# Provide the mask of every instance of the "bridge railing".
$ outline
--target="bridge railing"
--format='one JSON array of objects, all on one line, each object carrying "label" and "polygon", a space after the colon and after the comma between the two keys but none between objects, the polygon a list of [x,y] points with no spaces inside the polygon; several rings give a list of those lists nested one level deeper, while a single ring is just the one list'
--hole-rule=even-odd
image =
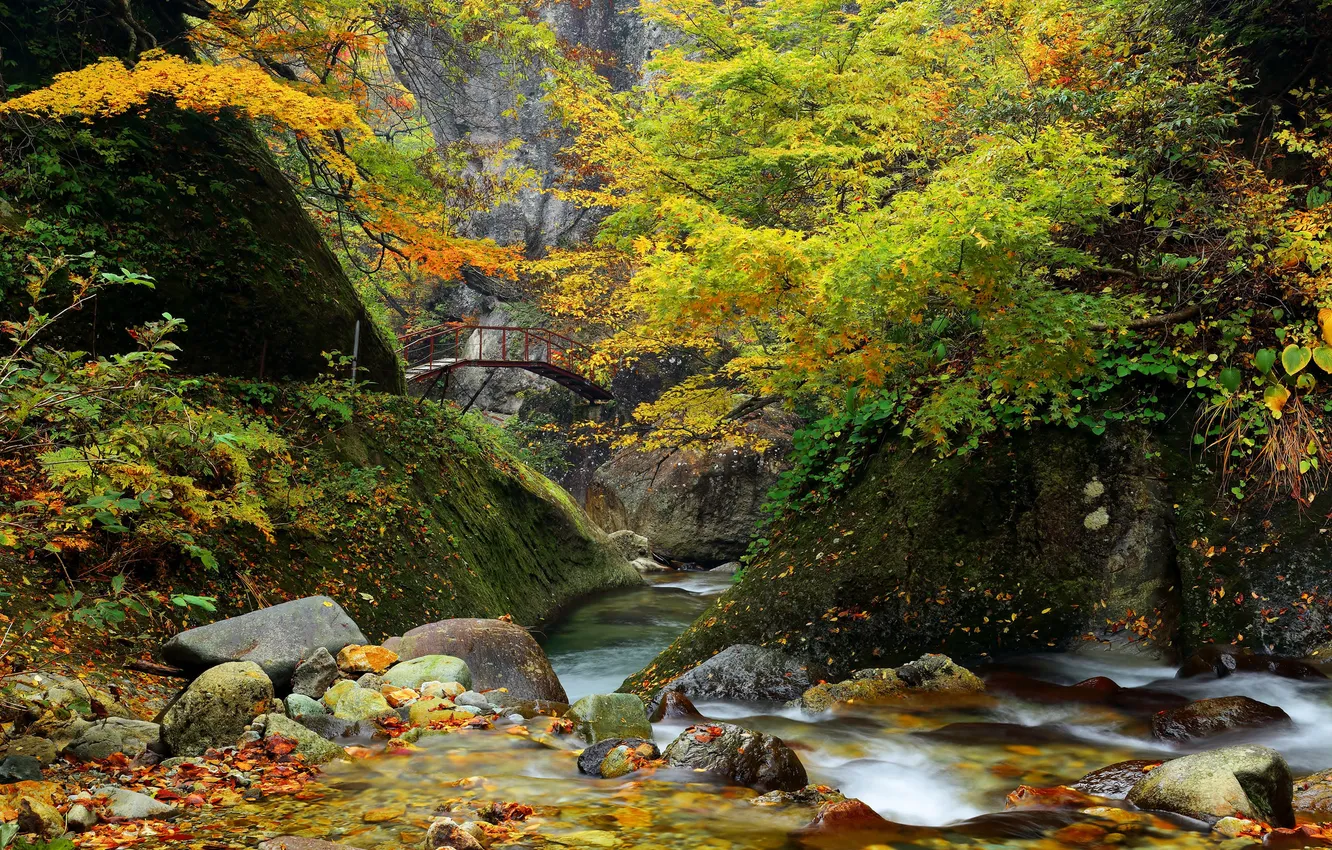
[{"label": "bridge railing", "polygon": [[408,333],[400,338],[403,357],[409,368],[424,374],[455,365],[494,366],[545,363],[597,383],[598,363],[594,350],[564,335],[546,329],[510,326],[488,326],[460,323],[449,323]]}]

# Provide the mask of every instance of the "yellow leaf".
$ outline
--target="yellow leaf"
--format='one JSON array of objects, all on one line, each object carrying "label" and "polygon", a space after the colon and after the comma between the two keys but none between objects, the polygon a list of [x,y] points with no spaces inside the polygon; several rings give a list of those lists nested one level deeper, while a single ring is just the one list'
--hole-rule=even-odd
[{"label": "yellow leaf", "polygon": [[1280,418],[1284,406],[1288,400],[1290,395],[1289,391],[1283,386],[1278,384],[1268,387],[1264,393],[1264,402],[1275,418]]}]

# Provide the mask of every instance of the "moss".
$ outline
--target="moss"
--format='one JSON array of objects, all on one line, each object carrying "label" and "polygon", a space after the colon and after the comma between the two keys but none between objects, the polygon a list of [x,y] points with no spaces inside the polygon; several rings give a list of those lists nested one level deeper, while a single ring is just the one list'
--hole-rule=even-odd
[{"label": "moss", "polygon": [[[729,645],[747,643],[778,647],[808,661],[826,664],[833,679],[860,668],[891,666],[927,652],[942,652],[964,661],[993,653],[1058,648],[1107,620],[1126,619],[1129,609],[1157,623],[1171,620],[1168,602],[1149,581],[1132,585],[1137,594],[1111,602],[1109,595],[1116,583],[1108,568],[1122,539],[1144,538],[1143,562],[1169,568],[1168,534],[1160,511],[1167,510],[1153,486],[1146,436],[1134,434],[1103,441],[1081,432],[1047,430],[1013,437],[967,457],[938,459],[891,442],[870,462],[857,482],[836,501],[781,520],[769,535],[772,543],[736,584],[646,669],[626,680],[625,688],[646,694]],[[1106,509],[1110,524],[1099,532],[1083,525],[1087,512]],[[1104,483],[1099,505],[1088,503],[1086,487],[1092,479]]]}]

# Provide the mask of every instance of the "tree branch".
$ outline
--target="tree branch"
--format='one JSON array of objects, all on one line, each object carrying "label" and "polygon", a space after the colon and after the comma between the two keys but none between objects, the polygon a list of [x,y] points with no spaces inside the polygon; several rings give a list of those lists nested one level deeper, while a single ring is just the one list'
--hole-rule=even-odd
[{"label": "tree branch", "polygon": [[[1189,320],[1198,316],[1201,312],[1201,307],[1197,305],[1188,305],[1172,312],[1140,318],[1128,322],[1124,327],[1130,330],[1141,330],[1155,328]],[[1088,325],[1089,329],[1096,332],[1104,332],[1110,329],[1108,325],[1099,322]]]}]

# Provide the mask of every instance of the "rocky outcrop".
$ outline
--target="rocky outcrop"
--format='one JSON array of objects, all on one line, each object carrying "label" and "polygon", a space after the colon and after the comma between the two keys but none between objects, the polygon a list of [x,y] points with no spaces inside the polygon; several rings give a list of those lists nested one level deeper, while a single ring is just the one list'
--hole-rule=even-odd
[{"label": "rocky outcrop", "polygon": [[706,771],[732,784],[749,787],[762,792],[775,791],[795,791],[807,785],[807,775],[803,765],[795,754],[780,738],[729,724],[700,724],[686,729],[668,746],[663,755],[670,766]]},{"label": "rocky outcrop", "polygon": [[1171,523],[1171,495],[1156,457],[1162,449],[1148,435],[1130,431],[1099,437],[1083,431],[1043,430],[1018,434],[965,455],[941,458],[894,440],[883,446],[840,497],[791,514],[767,531],[768,545],[746,568],[739,581],[647,668],[626,680],[626,688],[648,694],[727,646],[744,643],[782,647],[808,662],[830,660],[829,679],[858,669],[900,663],[924,652],[940,652],[961,659],[1083,642],[1084,635],[1172,649],[1180,608]]},{"label": "rocky outcrop", "polygon": [[736,645],[724,650],[683,675],[669,685],[669,689],[682,693],[692,701],[725,700],[748,702],[777,701],[784,702],[797,698],[811,686],[808,666],[777,650],[749,645]]},{"label": "rocky outcrop", "polygon": [[608,531],[631,530],[649,539],[658,553],[676,561],[700,563],[711,566],[732,561],[744,554],[762,516],[760,510],[781,471],[786,468],[790,442],[790,428],[787,420],[773,415],[752,424],[753,435],[771,442],[763,453],[745,447],[723,446],[705,451],[659,449],[645,452],[630,448],[619,452],[597,470],[588,488],[586,508],[593,521]]},{"label": "rocky outcrop", "polygon": [[1127,800],[1142,809],[1172,812],[1211,822],[1233,815],[1266,822],[1278,827],[1293,827],[1295,822],[1292,804],[1292,778],[1289,768],[1281,754],[1267,747],[1248,745],[1209,751],[1168,761],[1150,771],[1127,795]]},{"label": "rocky outcrop", "polygon": [[258,664],[248,661],[223,663],[206,671],[191,683],[162,716],[162,736],[171,753],[177,756],[199,756],[212,747],[233,746],[255,717],[267,711],[274,697],[273,683]]},{"label": "rocky outcrop", "polygon": [[452,656],[465,662],[470,674],[469,680],[436,678],[439,681],[457,681],[480,690],[507,689],[508,693],[520,699],[540,699],[567,702],[567,696],[545,654],[527,630],[515,624],[493,619],[458,618],[425,625],[409,630],[400,639],[386,643],[406,661],[428,655]]},{"label": "rocky outcrop", "polygon": [[363,644],[367,642],[361,631],[336,602],[324,596],[313,596],[276,605],[186,631],[172,637],[162,648],[162,655],[168,661],[186,670],[198,672],[229,661],[248,661],[257,664],[277,688],[288,688],[297,665],[311,655],[314,649],[321,647],[333,655],[349,644]]}]

